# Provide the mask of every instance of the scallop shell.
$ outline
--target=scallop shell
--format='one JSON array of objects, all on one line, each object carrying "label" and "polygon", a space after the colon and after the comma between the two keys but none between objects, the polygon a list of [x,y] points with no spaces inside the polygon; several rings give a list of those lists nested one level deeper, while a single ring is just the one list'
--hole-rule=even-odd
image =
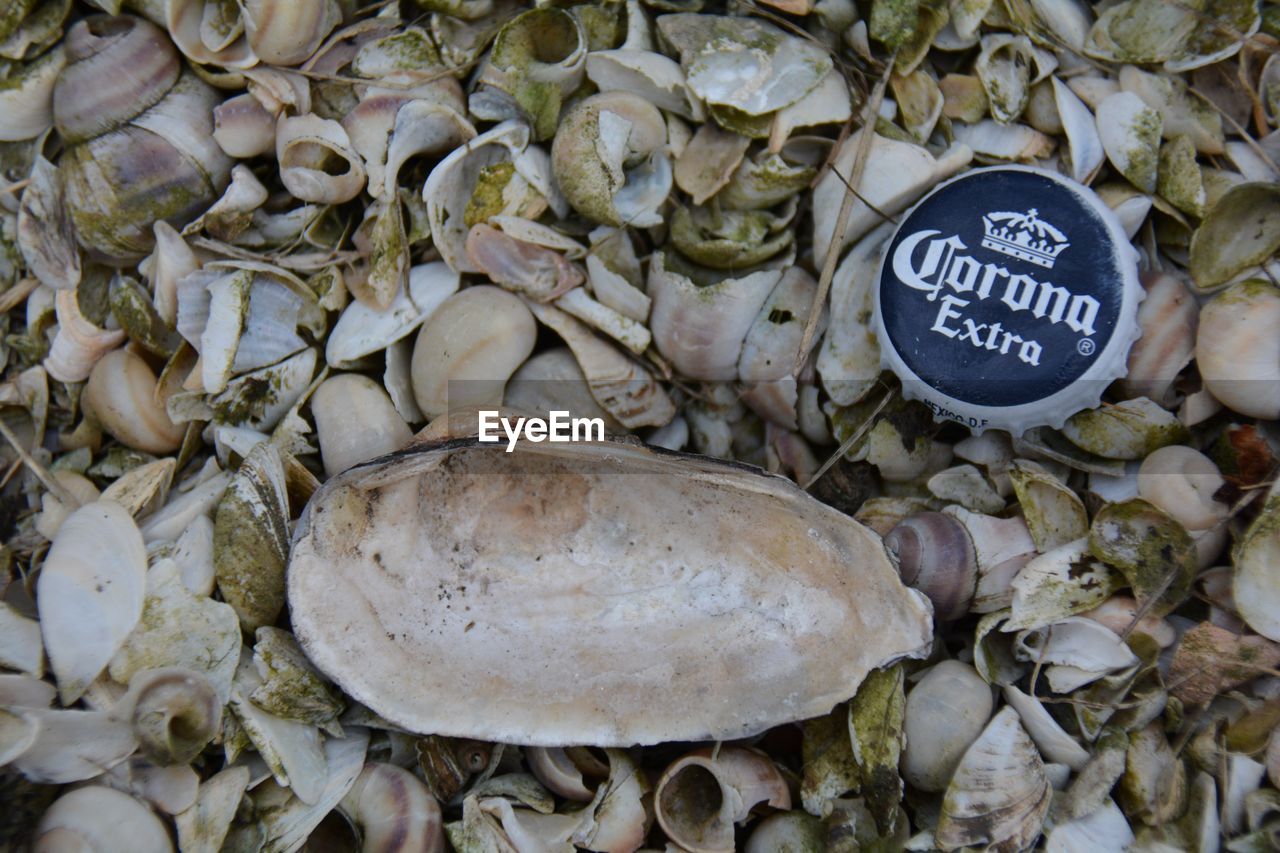
[{"label": "scallop shell", "polygon": [[1042,760],[1013,708],[1007,707],[996,714],[979,737],[964,754],[944,797],[936,835],[937,844],[944,850],[993,844],[1001,849],[1020,850],[1030,847],[1041,832],[1052,793]]},{"label": "scallop shell", "polygon": [[[519,444],[511,455],[498,445],[462,440],[410,450],[332,479],[317,492],[297,536],[288,574],[294,630],[310,658],[356,699],[408,729],[536,745],[579,743],[611,745],[736,737],[825,711],[851,693],[871,666],[924,651],[930,633],[927,607],[899,584],[878,540],[864,528],[803,496],[787,482],[714,462],[607,442],[576,445],[570,453],[550,445]],[[674,558],[663,541],[625,532],[680,525],[703,499],[713,501],[732,528],[705,524]],[[384,523],[417,503],[420,488],[441,508],[454,505],[453,493],[467,493],[465,518],[421,516],[411,526]],[[526,663],[550,655],[563,663],[553,671]],[[640,699],[656,689],[674,700],[659,706]],[[856,586],[840,580],[849,564],[860,566]],[[708,658],[706,643],[714,633],[719,654]],[[588,683],[594,701],[577,700]],[[424,623],[422,607],[437,614]]]}]

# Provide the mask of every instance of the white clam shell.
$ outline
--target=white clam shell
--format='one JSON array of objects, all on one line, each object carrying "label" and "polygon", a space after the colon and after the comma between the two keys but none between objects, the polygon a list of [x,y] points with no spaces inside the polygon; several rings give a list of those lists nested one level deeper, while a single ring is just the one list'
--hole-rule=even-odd
[{"label": "white clam shell", "polygon": [[343,311],[328,338],[325,351],[326,362],[333,368],[349,367],[357,360],[387,347],[411,334],[450,296],[458,290],[461,277],[444,263],[438,261],[411,267],[407,292],[402,288],[385,309],[378,310],[361,302],[353,302]]},{"label": "white clam shell", "polygon": [[650,326],[658,350],[683,374],[692,378],[711,380],[730,380],[735,378],[744,340],[765,301],[781,278],[780,271],[764,270],[738,278],[729,278],[713,285],[699,286],[682,274],[664,269],[664,255],[658,253],[651,260],[648,281],[648,292],[653,301]]},{"label": "white clam shell", "polygon": [[[792,267],[785,272],[759,310],[743,341],[737,371],[740,381],[745,384],[742,397],[749,406],[768,421],[793,431],[797,428],[797,384],[794,374],[796,362],[801,359],[800,346],[817,292],[817,281],[800,267]],[[827,313],[822,306],[814,342],[825,329]]]},{"label": "white clam shell", "polygon": [[45,561],[37,583],[37,600],[44,643],[63,703],[68,705],[80,697],[124,642],[142,615],[147,567],[146,551],[139,529],[125,509],[114,503],[98,501],[75,510],[63,523]]},{"label": "white clam shell", "polygon": [[174,816],[180,850],[201,853],[213,853],[221,848],[250,780],[250,771],[246,766],[240,765],[226,768],[200,783],[195,803],[188,809]]},{"label": "white clam shell", "polygon": [[1116,634],[1096,621],[1082,617],[1066,617],[1047,627],[1020,634],[1015,643],[1015,653],[1019,659],[1037,662],[1045,666],[1044,674],[1052,690],[1058,693],[1068,693],[1109,673],[1136,665],[1139,659]]},{"label": "white clam shell", "polygon": [[311,408],[316,421],[316,430],[326,474],[331,476],[361,462],[397,450],[410,440],[412,433],[383,388],[367,377],[356,374],[339,374],[326,379],[314,392],[311,399]]},{"label": "white clam shell", "polygon": [[232,686],[230,707],[279,784],[290,787],[303,803],[314,804],[323,794],[328,776],[325,756],[319,732],[314,726],[280,718],[265,711],[249,700],[249,696],[262,682],[247,651],[242,653]]},{"label": "white clam shell", "polygon": [[905,781],[923,791],[944,791],[964,754],[986,726],[993,710],[992,690],[971,666],[958,661],[943,661],[931,667],[921,680],[907,693],[904,720],[906,744],[902,754],[901,770]]},{"label": "white clam shell", "polygon": [[1025,694],[1013,685],[1005,685],[1002,690],[1006,702],[1017,710],[1023,725],[1043,756],[1054,763],[1063,764],[1075,771],[1080,771],[1090,759],[1090,753],[1061,728],[1038,698]]},{"label": "white clam shell", "polygon": [[36,829],[35,850],[129,850],[138,853],[171,853],[173,846],[164,824],[146,806],[127,794],[106,787],[90,786],[71,791],[54,802],[43,815]]},{"label": "white clam shell", "polygon": [[[818,184],[813,193],[815,263],[821,265],[834,243],[841,250],[882,223],[882,215],[894,216],[902,212],[935,184],[954,174],[970,162],[973,153],[956,129],[958,142],[937,158],[923,147],[874,135],[862,177],[857,186],[859,197],[853,204],[843,237],[837,242],[834,233],[841,203],[847,192],[845,181],[835,174],[827,174]],[[832,169],[848,180],[864,130],[860,130],[845,141],[832,165]]]},{"label": "white clam shell", "polygon": [[14,767],[31,781],[47,784],[64,784],[93,778],[128,758],[138,748],[138,739],[126,714],[105,711],[58,710],[28,707],[21,712],[38,723],[38,733],[35,741],[15,759]]},{"label": "white clam shell", "polygon": [[444,413],[453,408],[500,404],[507,379],[532,353],[536,336],[536,324],[529,310],[518,297],[491,285],[478,285],[461,291],[445,300],[421,328],[413,354],[412,371],[414,395],[420,410],[430,418]]},{"label": "white clam shell", "polygon": [[1262,513],[1250,528],[1236,550],[1233,595],[1237,609],[1249,627],[1271,640],[1280,640],[1280,578],[1276,572],[1277,561],[1280,557],[1280,530],[1276,523],[1276,513],[1280,499],[1274,486],[1267,497]]},{"label": "white clam shell", "polygon": [[1224,291],[1202,308],[1196,340],[1196,360],[1207,389],[1227,407],[1243,415],[1270,419],[1280,416],[1280,337],[1273,333],[1280,320],[1280,290],[1262,280],[1250,280]]},{"label": "white clam shell", "polygon": [[1072,175],[1077,182],[1089,184],[1106,158],[1093,115],[1069,87],[1055,77],[1051,80],[1058,113],[1069,141]]},{"label": "white clam shell", "polygon": [[3,602],[0,602],[0,666],[37,676],[44,675],[45,667],[45,650],[40,638],[40,623],[33,619],[29,619]]},{"label": "white clam shell", "polygon": [[1175,445],[1156,450],[1144,459],[1137,475],[1138,494],[1167,513],[1191,532],[1209,529],[1226,517],[1229,507],[1213,497],[1225,483],[1215,463],[1206,456],[1193,448],[1181,445]]},{"label": "white clam shell", "polygon": [[[417,449],[334,478],[318,490],[296,538],[289,575],[291,613],[296,635],[310,658],[351,695],[388,719],[413,730],[539,745],[578,743],[608,745],[741,736],[792,719],[823,713],[853,690],[871,665],[924,650],[931,629],[926,606],[900,584],[878,540],[868,530],[807,497],[786,481],[705,460],[664,455],[633,445],[597,441],[564,447],[521,442],[510,455],[502,446],[461,440]],[[625,532],[675,524],[705,499],[723,510],[705,518],[675,559],[664,542]],[[386,523],[424,500],[443,509],[454,505],[453,490],[466,490],[466,514],[436,517],[412,512],[414,524]],[[726,659],[752,661],[751,666],[720,668],[706,656],[706,638],[714,635]],[[656,688],[674,699],[661,705],[636,700]],[[525,663],[551,654],[563,663],[553,671]],[[839,581],[852,563],[859,566],[856,585]],[[774,562],[785,554],[789,572],[779,573]],[[589,683],[593,702],[576,698]],[[804,673],[823,672],[819,688]],[[546,509],[529,516],[530,500]],[[451,595],[436,596],[441,583]]]},{"label": "white clam shell", "polygon": [[964,146],[980,159],[1014,162],[1027,162],[1047,156],[1053,151],[1056,142],[1053,138],[1023,124],[1002,125],[989,118],[972,125],[957,125],[954,129],[955,141]]}]

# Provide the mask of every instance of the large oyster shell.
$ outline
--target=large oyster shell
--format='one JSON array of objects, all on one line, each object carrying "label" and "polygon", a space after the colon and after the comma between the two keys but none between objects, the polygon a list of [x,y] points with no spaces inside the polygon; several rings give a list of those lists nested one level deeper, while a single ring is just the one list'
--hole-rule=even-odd
[{"label": "large oyster shell", "polygon": [[465,439],[412,447],[333,477],[315,494],[296,531],[287,578],[292,624],[306,654],[351,696],[394,723],[412,730],[530,745],[624,745],[745,737],[784,722],[817,716],[853,694],[868,670],[904,656],[922,656],[930,646],[931,618],[921,596],[903,587],[877,535],[807,496],[790,482],[740,465],[610,441],[570,447],[521,442],[509,455],[504,446]]}]

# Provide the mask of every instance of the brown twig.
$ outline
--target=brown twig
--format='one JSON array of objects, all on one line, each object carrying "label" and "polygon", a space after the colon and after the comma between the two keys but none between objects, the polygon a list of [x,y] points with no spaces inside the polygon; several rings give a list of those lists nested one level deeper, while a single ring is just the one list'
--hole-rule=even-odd
[{"label": "brown twig", "polygon": [[0,435],[13,447],[19,458],[45,487],[66,506],[72,509],[78,508],[81,504],[79,500],[60,483],[45,466],[29,454],[4,420],[0,418]]},{"label": "brown twig", "polygon": [[802,487],[806,492],[846,453],[869,431],[877,416],[881,413],[896,393],[891,387],[886,393],[875,409],[871,412],[862,425],[849,436],[823,463]]},{"label": "brown twig", "polygon": [[802,370],[815,334],[843,246],[844,235],[856,196],[851,190],[859,184],[866,166],[874,136],[875,118],[878,114],[897,54],[896,48],[863,110],[861,133],[853,163],[831,241],[820,276],[817,290],[797,353],[793,374],[798,375]]}]

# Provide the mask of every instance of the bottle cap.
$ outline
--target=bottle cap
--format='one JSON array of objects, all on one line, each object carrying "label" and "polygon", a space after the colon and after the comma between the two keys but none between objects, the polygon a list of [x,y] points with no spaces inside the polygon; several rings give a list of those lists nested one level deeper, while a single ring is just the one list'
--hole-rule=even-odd
[{"label": "bottle cap", "polygon": [[884,366],[900,378],[905,396],[927,403],[937,420],[954,420],[979,433],[988,428],[1006,429],[1015,435],[1042,424],[1058,427],[1074,412],[1097,405],[1106,386],[1126,373],[1127,352],[1140,333],[1135,314],[1144,294],[1137,275],[1137,256],[1116,216],[1090,189],[1056,173],[1031,167],[1011,166],[975,169],[936,187],[907,213],[883,254],[876,288],[875,315]]}]

